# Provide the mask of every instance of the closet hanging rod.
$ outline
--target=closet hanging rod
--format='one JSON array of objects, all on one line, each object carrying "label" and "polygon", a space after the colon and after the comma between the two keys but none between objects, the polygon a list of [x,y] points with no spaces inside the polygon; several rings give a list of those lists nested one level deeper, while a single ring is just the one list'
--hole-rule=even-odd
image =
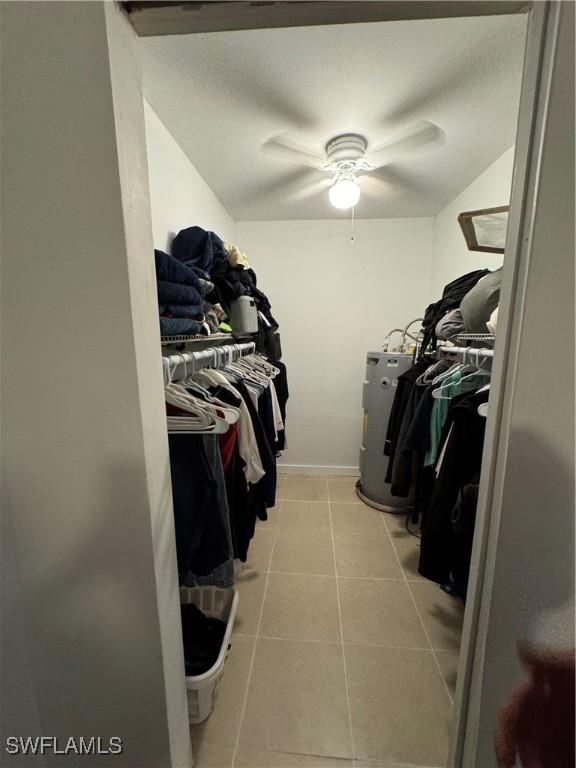
[{"label": "closet hanging rod", "polygon": [[182,380],[188,375],[204,368],[218,368],[240,358],[254,353],[256,347],[254,342],[232,344],[210,348],[195,352],[183,352],[178,354],[162,357],[165,384]]},{"label": "closet hanging rod", "polygon": [[468,360],[473,360],[477,363],[479,359],[494,358],[494,350],[486,348],[465,347],[461,347],[446,345],[442,345],[438,347],[439,351],[447,354],[456,355],[463,358],[464,361]]}]

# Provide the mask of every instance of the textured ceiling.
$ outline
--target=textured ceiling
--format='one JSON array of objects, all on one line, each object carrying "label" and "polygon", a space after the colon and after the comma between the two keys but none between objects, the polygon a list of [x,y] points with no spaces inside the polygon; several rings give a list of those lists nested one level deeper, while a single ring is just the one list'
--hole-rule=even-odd
[{"label": "textured ceiling", "polygon": [[259,149],[269,138],[286,133],[299,143],[321,151],[330,137],[348,131],[363,134],[373,146],[425,119],[440,126],[446,137],[442,145],[419,150],[379,170],[378,192],[365,187],[355,215],[365,218],[433,216],[514,143],[525,33],[525,16],[508,16],[395,22],[318,27],[228,32],[141,39],[146,98],[196,167],[235,220],[313,219],[347,216],[329,205],[326,192],[299,200],[297,194],[325,176],[318,171],[271,157]]}]

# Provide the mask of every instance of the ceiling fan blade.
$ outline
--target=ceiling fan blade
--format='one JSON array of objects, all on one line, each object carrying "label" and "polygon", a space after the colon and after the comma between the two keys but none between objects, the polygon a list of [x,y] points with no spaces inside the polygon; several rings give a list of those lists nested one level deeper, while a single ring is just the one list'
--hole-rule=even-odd
[{"label": "ceiling fan blade", "polygon": [[399,189],[393,184],[377,176],[366,174],[362,174],[358,179],[363,194],[370,198],[383,200],[397,197],[399,193]]},{"label": "ceiling fan blade", "polygon": [[317,169],[326,163],[326,157],[306,147],[300,145],[290,138],[284,135],[280,135],[271,138],[262,144],[260,149],[264,153],[282,160],[305,165]]},{"label": "ceiling fan blade", "polygon": [[255,203],[271,202],[280,203],[290,199],[293,194],[298,194],[303,188],[317,180],[319,175],[316,169],[301,167],[287,170],[282,166],[282,173],[276,173],[267,180],[261,180],[246,188],[246,198]]},{"label": "ceiling fan blade", "polygon": [[288,198],[290,202],[301,202],[323,192],[329,188],[332,183],[332,179],[328,178],[322,178],[314,182],[289,195]]},{"label": "ceiling fan blade", "polygon": [[373,170],[395,161],[404,155],[425,146],[431,146],[440,143],[444,137],[444,133],[436,124],[426,121],[421,121],[411,128],[368,151],[365,158]]}]

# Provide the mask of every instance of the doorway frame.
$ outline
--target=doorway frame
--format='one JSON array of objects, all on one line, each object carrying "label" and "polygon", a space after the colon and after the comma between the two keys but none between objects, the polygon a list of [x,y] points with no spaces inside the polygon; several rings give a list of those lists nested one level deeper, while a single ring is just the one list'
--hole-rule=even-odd
[{"label": "doorway frame", "polygon": [[[499,318],[488,415],[468,594],[460,653],[448,768],[467,768],[474,765],[478,736],[482,684],[502,502],[507,448],[524,304],[539,173],[547,105],[551,87],[551,63],[558,31],[561,0],[544,0],[532,3],[498,2],[451,3],[430,0],[426,2],[381,2],[381,21],[412,20],[469,16],[466,6],[474,5],[476,15],[524,14],[528,17],[519,112],[518,116],[509,219],[506,242]],[[259,8],[258,22],[253,28],[265,28],[298,26],[297,13],[283,18],[280,24],[273,19],[273,5]],[[164,31],[134,26],[139,34],[174,34],[175,18],[162,20]],[[184,34],[239,28],[248,29],[252,26],[226,26],[227,21],[217,18],[213,28],[185,29]],[[333,3],[325,3],[327,15],[317,14],[315,24],[333,24]],[[167,15],[181,13],[183,3],[166,10]],[[238,25],[238,9],[233,9],[230,23]],[[349,19],[339,23],[351,23],[368,19],[355,18],[352,11]],[[358,2],[358,12],[367,4]]]},{"label": "doorway frame", "polygon": [[475,530],[470,571],[474,576],[469,583],[458,669],[450,754],[448,768],[463,768],[474,765],[478,744],[482,686],[499,531],[502,508],[507,453],[515,380],[521,336],[521,324],[526,294],[534,215],[538,191],[537,182],[540,167],[546,111],[551,85],[551,61],[558,31],[560,3],[555,0],[551,2],[534,3],[529,10],[515,148],[509,218],[505,249],[498,326],[492,375],[489,412],[487,420]]}]

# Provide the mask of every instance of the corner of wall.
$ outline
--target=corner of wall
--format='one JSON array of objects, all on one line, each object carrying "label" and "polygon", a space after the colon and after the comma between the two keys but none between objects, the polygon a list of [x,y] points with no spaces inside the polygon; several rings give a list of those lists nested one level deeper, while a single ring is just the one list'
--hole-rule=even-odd
[{"label": "corner of wall", "polygon": [[181,146],[149,102],[144,98],[146,137],[154,243],[155,247],[170,251],[171,238],[181,229],[196,225],[215,232],[225,240],[236,241],[236,223],[231,215],[198,171]]}]

